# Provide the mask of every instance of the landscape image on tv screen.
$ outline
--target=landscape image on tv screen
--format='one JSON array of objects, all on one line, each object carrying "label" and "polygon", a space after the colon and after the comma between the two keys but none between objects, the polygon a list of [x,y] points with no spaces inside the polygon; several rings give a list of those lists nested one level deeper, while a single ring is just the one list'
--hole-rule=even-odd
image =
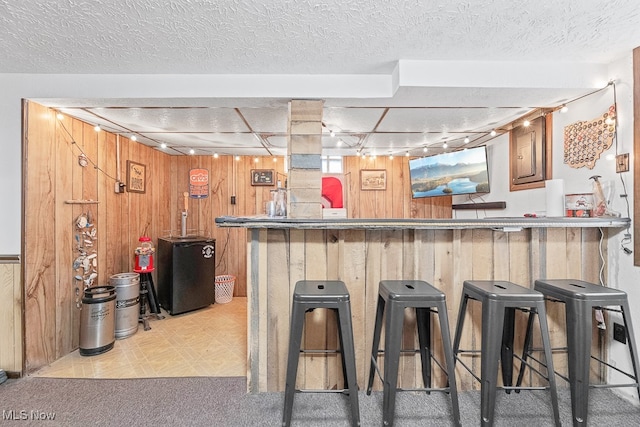
[{"label": "landscape image on tv screen", "polygon": [[409,160],[411,187],[413,198],[429,197],[478,193],[489,193],[489,181],[486,148],[482,146],[464,150]]}]

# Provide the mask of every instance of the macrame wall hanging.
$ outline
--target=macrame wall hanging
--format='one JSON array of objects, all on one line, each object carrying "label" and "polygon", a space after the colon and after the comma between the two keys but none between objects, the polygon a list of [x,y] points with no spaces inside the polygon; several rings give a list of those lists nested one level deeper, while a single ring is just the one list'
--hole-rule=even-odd
[{"label": "macrame wall hanging", "polygon": [[580,168],[585,166],[590,169],[594,167],[596,162],[604,151],[611,147],[615,133],[615,105],[612,105],[606,113],[599,117],[588,121],[579,121],[569,125],[564,128],[564,163],[573,168]]}]

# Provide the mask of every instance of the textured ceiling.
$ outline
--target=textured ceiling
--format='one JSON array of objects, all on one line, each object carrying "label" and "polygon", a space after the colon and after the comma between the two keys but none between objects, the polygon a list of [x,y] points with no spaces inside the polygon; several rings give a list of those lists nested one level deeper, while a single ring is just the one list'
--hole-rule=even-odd
[{"label": "textured ceiling", "polygon": [[[0,0],[0,73],[85,74],[315,75],[389,76],[398,70],[399,60],[450,62],[453,72],[464,65],[467,75],[475,73],[474,63],[529,63],[532,77],[546,64],[611,63],[640,45],[640,10],[637,0],[524,1],[518,0],[471,1],[453,0],[428,1],[376,0],[272,0],[261,2],[245,0],[101,0]],[[532,87],[523,75],[520,85],[424,85],[400,84],[398,90],[387,98],[362,96],[357,98],[325,97],[325,125],[339,132],[341,147],[328,135],[324,144],[328,154],[353,154],[355,149],[375,151],[379,154],[409,151],[416,156],[424,145],[438,146],[446,139],[458,147],[467,134],[477,143],[485,143],[489,130],[506,124],[537,107],[554,107],[594,89],[583,85],[559,87],[557,82]],[[171,154],[186,154],[191,147],[199,154],[282,154],[286,147],[286,103],[290,97],[265,100],[229,99],[43,99],[39,101],[119,133],[136,134],[141,142],[154,146],[166,143]]]}]

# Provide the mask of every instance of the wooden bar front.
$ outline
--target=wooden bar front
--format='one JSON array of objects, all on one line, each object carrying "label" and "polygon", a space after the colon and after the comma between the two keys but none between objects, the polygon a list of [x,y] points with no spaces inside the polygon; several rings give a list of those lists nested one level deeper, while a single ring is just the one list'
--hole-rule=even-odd
[{"label": "wooden bar front", "polygon": [[[608,227],[622,227],[627,220],[559,221],[547,224],[539,222],[531,226],[521,220],[498,227],[491,222],[450,220],[402,221],[393,220],[317,222],[232,220],[218,218],[218,226],[248,227],[248,379],[250,392],[284,391],[292,292],[297,281],[332,279],[345,281],[350,293],[353,317],[358,383],[362,389],[367,381],[379,280],[406,279],[425,280],[446,293],[450,326],[455,327],[463,280],[507,280],[528,287],[538,278],[573,278],[598,283],[602,262],[598,251],[602,240],[605,260]],[[342,388],[339,355],[301,355],[297,388]],[[332,311],[316,310],[307,314],[303,347],[335,349],[338,341]],[[411,353],[401,356],[399,387],[406,388],[422,387],[419,359]],[[461,349],[480,348],[480,307],[471,302]],[[558,304],[547,304],[552,342],[555,346],[565,346],[564,308]],[[415,316],[407,309],[403,348],[416,348]],[[456,372],[460,390],[479,388],[479,384],[458,363]],[[524,313],[517,321],[515,350],[521,352],[525,318]],[[443,361],[437,323],[434,319],[434,354]],[[553,357],[557,371],[566,373],[566,356],[559,354]],[[439,369],[434,367],[434,384],[442,386],[446,379]],[[473,357],[464,361],[479,374],[480,358]],[[594,339],[594,350],[604,357],[601,339]],[[374,389],[381,389],[381,382],[376,378]],[[603,373],[593,372],[597,378]],[[534,376],[526,380],[536,382]]]}]

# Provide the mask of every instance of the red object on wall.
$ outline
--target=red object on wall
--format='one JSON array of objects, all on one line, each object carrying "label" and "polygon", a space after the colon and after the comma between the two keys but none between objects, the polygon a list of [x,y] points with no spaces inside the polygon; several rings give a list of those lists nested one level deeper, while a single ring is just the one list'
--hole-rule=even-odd
[{"label": "red object on wall", "polygon": [[140,245],[135,252],[135,259],[134,272],[141,273],[146,273],[154,271],[153,257],[154,249],[150,238],[146,236],[141,236],[139,239]]},{"label": "red object on wall", "polygon": [[331,204],[331,208],[343,208],[343,196],[342,185],[341,181],[337,178],[333,177],[322,177],[322,197],[328,200]]}]

